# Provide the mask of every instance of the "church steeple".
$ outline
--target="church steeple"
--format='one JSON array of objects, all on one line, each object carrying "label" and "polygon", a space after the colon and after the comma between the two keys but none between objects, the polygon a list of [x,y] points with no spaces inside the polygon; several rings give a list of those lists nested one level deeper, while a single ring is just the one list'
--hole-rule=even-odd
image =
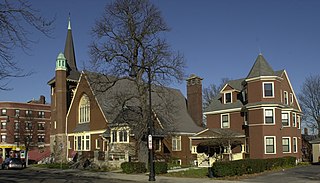
[{"label": "church steeple", "polygon": [[78,71],[76,64],[75,54],[73,40],[72,34],[71,25],[70,15],[69,14],[68,29],[67,36],[65,44],[64,54],[66,58],[68,66],[68,71],[70,72],[74,71]]}]

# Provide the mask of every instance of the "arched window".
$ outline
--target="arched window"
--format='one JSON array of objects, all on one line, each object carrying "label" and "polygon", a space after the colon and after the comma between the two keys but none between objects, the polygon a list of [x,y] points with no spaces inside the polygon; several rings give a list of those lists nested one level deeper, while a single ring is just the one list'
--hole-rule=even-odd
[{"label": "arched window", "polygon": [[79,105],[79,123],[85,123],[90,122],[90,101],[88,96],[84,94],[81,98]]}]

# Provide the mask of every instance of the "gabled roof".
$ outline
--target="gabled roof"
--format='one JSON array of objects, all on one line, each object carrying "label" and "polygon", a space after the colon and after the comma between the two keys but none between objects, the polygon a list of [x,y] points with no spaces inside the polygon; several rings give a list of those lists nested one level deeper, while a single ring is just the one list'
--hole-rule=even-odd
[{"label": "gabled roof", "polygon": [[[119,118],[119,114],[124,112],[131,115],[132,110],[128,111],[122,109],[129,107],[135,109],[140,106],[137,93],[138,92],[134,82],[127,78],[120,79],[91,72],[84,71],[82,75],[85,75],[91,88],[102,111],[106,117],[109,123],[128,122],[128,120],[123,120],[123,118]],[[179,90],[160,86],[152,85],[152,111],[156,114],[162,125],[166,130],[166,131],[182,133],[194,133],[204,129],[197,126],[188,113],[187,109],[186,100],[185,98]]]},{"label": "gabled roof", "polygon": [[247,79],[263,76],[275,76],[275,72],[274,71],[269,64],[262,55],[263,54],[259,54],[256,60],[247,77]]}]

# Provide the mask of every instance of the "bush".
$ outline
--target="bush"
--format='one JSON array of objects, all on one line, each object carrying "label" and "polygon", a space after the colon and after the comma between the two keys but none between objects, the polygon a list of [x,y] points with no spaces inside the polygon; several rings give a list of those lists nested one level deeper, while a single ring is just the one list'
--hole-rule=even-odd
[{"label": "bush", "polygon": [[270,170],[278,168],[291,167],[296,165],[296,158],[294,157],[284,157],[282,158],[260,159],[247,159],[234,161],[220,162],[215,162],[212,167],[212,171],[214,176],[219,177],[232,176],[236,176],[236,175],[240,176],[244,174],[249,174],[258,173],[262,172],[266,170]]},{"label": "bush", "polygon": [[125,173],[129,174],[136,173],[145,173],[146,171],[146,167],[145,163],[141,162],[125,162],[121,164],[121,168],[124,174]]},{"label": "bush", "polygon": [[163,174],[167,173],[168,168],[168,164],[165,162],[155,162],[155,173],[158,174]]}]

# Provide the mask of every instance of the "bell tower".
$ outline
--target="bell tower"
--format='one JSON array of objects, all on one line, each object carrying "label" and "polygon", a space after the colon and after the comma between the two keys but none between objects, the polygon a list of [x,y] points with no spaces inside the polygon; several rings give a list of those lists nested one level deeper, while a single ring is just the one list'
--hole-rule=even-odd
[{"label": "bell tower", "polygon": [[63,53],[59,53],[59,54],[56,60],[55,77],[48,82],[51,87],[51,124],[50,147],[51,151],[55,157],[55,161],[59,162],[63,162],[67,161],[68,152],[67,143],[68,145],[67,132],[67,115],[73,96],[73,92],[77,85],[80,75],[80,73],[77,68],[76,63],[72,34],[70,18],[69,16],[67,36]]},{"label": "bell tower", "polygon": [[52,127],[52,131],[54,132],[53,142],[50,142],[56,161],[62,162],[66,156],[67,152],[66,153],[67,148],[66,147],[67,144],[66,127],[67,101],[67,68],[66,59],[63,53],[59,53],[59,54],[56,60],[55,79],[56,80],[55,85],[55,92],[52,103],[54,105],[53,108],[52,114],[54,114],[54,119]]}]

